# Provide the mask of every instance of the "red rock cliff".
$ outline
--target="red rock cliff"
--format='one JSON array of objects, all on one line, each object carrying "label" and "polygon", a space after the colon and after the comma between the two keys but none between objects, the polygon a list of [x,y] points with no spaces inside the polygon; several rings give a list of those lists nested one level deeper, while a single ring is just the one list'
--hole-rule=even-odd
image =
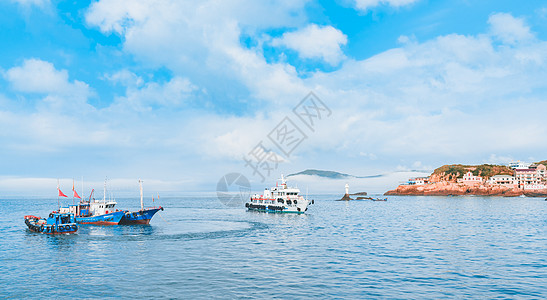
[{"label": "red rock cliff", "polygon": [[394,190],[386,192],[385,195],[403,195],[438,196],[476,195],[485,196],[499,196],[514,197],[522,195],[533,197],[540,197],[547,196],[547,190],[527,191],[526,192],[517,188],[511,188],[494,185],[475,185],[471,186],[463,184],[445,181],[422,185],[400,185]]}]

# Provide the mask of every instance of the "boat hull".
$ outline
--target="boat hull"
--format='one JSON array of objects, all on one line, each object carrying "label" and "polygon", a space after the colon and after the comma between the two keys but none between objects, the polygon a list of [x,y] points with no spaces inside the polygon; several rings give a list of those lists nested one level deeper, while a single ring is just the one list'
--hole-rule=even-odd
[{"label": "boat hull", "polygon": [[164,209],[160,206],[161,207],[157,207],[140,210],[135,212],[132,212],[126,211],[119,224],[122,225],[148,225],[150,222],[152,218],[159,210],[163,210]]},{"label": "boat hull", "polygon": [[59,224],[59,225],[43,223],[37,223],[41,218],[36,217],[32,218],[25,218],[25,223],[29,229],[29,230],[33,232],[52,235],[57,234],[67,234],[74,233],[78,230],[78,226],[74,223]]},{"label": "boat hull", "polygon": [[249,203],[246,203],[246,206],[249,211],[255,211],[271,213],[285,213],[300,214],[304,214],[307,209],[307,207],[303,208],[299,207],[289,207],[274,205],[265,205]]},{"label": "boat hull", "polygon": [[118,225],[123,217],[125,212],[123,211],[116,211],[118,212],[114,212],[106,214],[86,217],[76,217],[76,222],[79,224],[103,225]]}]

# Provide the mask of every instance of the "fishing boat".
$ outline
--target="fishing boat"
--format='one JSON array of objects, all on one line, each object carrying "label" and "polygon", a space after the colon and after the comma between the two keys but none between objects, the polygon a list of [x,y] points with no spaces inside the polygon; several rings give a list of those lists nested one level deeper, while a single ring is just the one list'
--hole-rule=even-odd
[{"label": "fishing boat", "polygon": [[114,199],[106,199],[106,182],[105,180],[104,191],[104,195],[102,200],[97,200],[93,198],[94,188],[92,191],[88,200],[82,200],[81,198],[79,203],[60,208],[60,212],[74,214],[76,222],[80,224],[107,225],[118,225],[123,217],[124,217],[125,211],[119,210],[115,208],[116,202]]},{"label": "fishing boat", "polygon": [[153,216],[159,211],[164,209],[162,206],[144,208],[143,200],[142,181],[139,179],[141,195],[141,209],[136,211],[122,210],[116,208],[117,202],[112,198],[107,200],[106,195],[106,180],[104,187],[104,194],[102,200],[97,200],[93,197],[94,191],[93,189],[88,200],[82,200],[74,190],[74,186],[73,185],[74,197],[76,198],[80,198],[80,203],[59,208],[61,212],[72,213],[75,215],[76,222],[80,224],[107,225],[124,225],[149,224]]},{"label": "fishing boat", "polygon": [[160,210],[164,211],[164,208],[160,206],[158,207],[152,207],[144,208],[143,197],[143,193],[142,182],[143,181],[139,180],[140,192],[140,201],[141,209],[137,211],[125,211],[125,212],[119,224],[122,225],[135,225],[140,224],[145,225],[149,224],[153,216]]},{"label": "fishing boat", "polygon": [[54,211],[55,212],[50,213],[47,219],[31,215],[24,216],[25,223],[31,231],[40,233],[49,234],[64,234],[73,233],[77,231],[78,227],[76,223],[74,214],[70,213],[62,213]]},{"label": "fishing boat", "polygon": [[281,174],[281,186],[276,185],[269,190],[267,187],[262,195],[255,194],[251,197],[249,202],[245,203],[246,208],[251,211],[258,211],[278,213],[293,213],[302,214],[307,210],[309,205],[314,203],[314,199],[310,201],[299,194],[300,190],[295,187],[288,187],[285,178]]}]

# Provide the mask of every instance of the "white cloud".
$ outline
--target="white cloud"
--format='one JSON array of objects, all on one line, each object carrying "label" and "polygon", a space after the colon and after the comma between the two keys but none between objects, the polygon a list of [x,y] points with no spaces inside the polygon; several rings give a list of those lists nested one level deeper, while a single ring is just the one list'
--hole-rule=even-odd
[{"label": "white cloud", "polygon": [[358,9],[365,11],[368,9],[381,5],[387,5],[392,6],[397,8],[402,6],[409,5],[418,1],[420,0],[355,0],[355,4]]},{"label": "white cloud", "polygon": [[[206,89],[211,95],[232,95],[236,97],[250,93],[253,98],[264,100],[299,98],[304,93],[301,88],[295,87],[300,81],[292,66],[284,64],[268,64],[256,50],[246,48],[241,45],[240,38],[243,33],[253,34],[262,29],[276,27],[300,27],[305,21],[305,5],[309,0],[269,2],[259,2],[251,0],[211,1],[133,1],[129,4],[119,0],[102,0],[92,4],[86,14],[86,20],[89,25],[96,26],[105,33],[114,32],[124,37],[124,51],[134,55],[137,60],[148,66],[165,66],[177,75],[192,79],[192,83],[200,89]],[[280,86],[287,87],[280,90]]]},{"label": "white cloud", "polygon": [[376,160],[377,158],[377,156],[373,153],[360,152],[359,155],[363,157],[365,157],[371,160]]},{"label": "white cloud", "polygon": [[[318,87],[316,92],[328,103],[333,105],[333,130],[318,131],[320,146],[313,139],[314,147],[336,148],[339,156],[352,151],[367,153],[382,153],[382,161],[394,157],[411,157],[428,165],[432,164],[423,157],[433,159],[439,155],[445,157],[475,157],[480,162],[491,153],[514,153],[527,149],[531,151],[547,146],[546,142],[534,138],[547,132],[547,125],[543,122],[525,120],[538,120],[542,119],[540,111],[547,108],[542,92],[547,86],[540,78],[547,78],[547,42],[531,40],[524,44],[517,43],[512,47],[498,46],[489,35],[466,36],[451,34],[423,42],[414,41],[361,61],[347,60],[340,69],[329,73],[318,72],[305,81],[308,85]],[[355,115],[361,117],[350,126],[343,126]],[[515,114],[511,112],[525,110],[526,114]]]},{"label": "white cloud", "polygon": [[122,70],[106,77],[114,82],[120,83],[126,86],[126,92],[124,96],[117,97],[111,109],[123,111],[128,108],[138,111],[149,111],[155,106],[172,108],[181,107],[185,104],[188,99],[194,96],[198,88],[190,82],[187,78],[183,78],[178,76],[173,77],[169,81],[162,83],[151,81],[145,83],[142,78],[126,70]]},{"label": "white cloud", "polygon": [[338,65],[345,57],[341,48],[342,46],[347,44],[347,36],[337,29],[331,26],[319,26],[315,24],[311,24],[306,27],[294,32],[285,32],[281,38],[277,38],[272,41],[272,46],[283,46],[297,51],[301,58],[314,59],[321,59],[332,65]]},{"label": "white cloud", "polygon": [[90,93],[89,86],[83,82],[76,80],[70,82],[67,70],[57,70],[52,63],[33,58],[25,60],[21,66],[14,67],[6,71],[4,76],[16,91],[28,93],[35,93],[61,95],[77,95],[86,98]]},{"label": "white cloud", "polygon": [[[313,165],[324,168],[367,168],[369,164],[395,166],[399,164],[409,166],[418,160],[422,169],[433,164],[430,160],[478,156],[480,161],[492,153],[519,153],[547,147],[547,140],[538,138],[547,134],[543,115],[547,107],[542,92],[546,87],[547,43],[533,38],[508,48],[492,41],[502,33],[468,36],[451,34],[424,41],[401,38],[402,46],[363,60],[344,59],[340,46],[346,43],[345,35],[331,27],[305,26],[299,15],[305,2],[282,2],[279,7],[269,3],[262,6],[255,1],[201,2],[165,1],[161,2],[101,0],[92,4],[86,15],[87,22],[108,34],[112,32],[123,37],[123,51],[134,56],[138,65],[146,68],[165,67],[174,75],[170,80],[161,81],[137,75],[127,70],[105,75],[106,79],[125,87],[124,95],[117,96],[114,105],[101,109],[88,109],[73,117],[45,110],[37,114],[20,114],[0,111],[1,135],[9,137],[1,150],[8,158],[26,148],[25,154],[49,151],[66,154],[74,143],[98,158],[99,169],[121,170],[136,177],[143,168],[151,175],[181,177],[181,171],[197,176],[229,171],[226,166],[244,170],[241,156],[249,152],[286,115],[291,115],[291,108],[312,89],[334,111],[331,117],[318,123],[318,127],[281,168],[293,168]],[[246,47],[239,42],[243,34],[255,35],[262,28],[302,28],[279,39],[277,43],[286,42],[285,37],[300,34],[303,38],[319,33],[331,33],[324,47],[305,48],[313,43],[292,45],[300,54],[332,62],[344,60],[339,70],[326,73],[318,71],[305,78],[299,77],[294,67],[286,63],[268,63],[261,52],[260,46]],[[87,84],[69,80],[68,71],[55,69],[51,63],[38,60],[29,60],[3,74],[17,92],[45,94],[43,99],[68,101],[77,90],[88,91]],[[230,102],[234,85],[242,92],[240,106],[256,106],[240,115],[224,116],[187,106],[217,88],[216,100]],[[368,157],[361,160],[365,166],[360,166],[346,157]],[[527,37],[517,32],[515,42]],[[246,14],[236,7],[250,8]],[[272,13],[256,14],[265,10]]]},{"label": "white cloud", "polygon": [[493,164],[497,164],[506,165],[510,163],[511,162],[515,161],[513,157],[512,156],[508,156],[493,154],[492,153],[486,161],[485,159],[485,163]]},{"label": "white cloud", "polygon": [[518,42],[523,42],[531,40],[534,36],[531,32],[529,27],[525,23],[525,21],[521,18],[514,18],[511,14],[505,13],[497,13],[490,16],[488,22],[491,27],[491,31],[494,36],[503,42],[509,44],[514,44]]},{"label": "white cloud", "polygon": [[138,76],[134,73],[124,69],[114,73],[110,74],[106,74],[104,77],[114,83],[118,83],[124,86],[133,87],[138,87],[142,86],[144,82],[143,78]]}]

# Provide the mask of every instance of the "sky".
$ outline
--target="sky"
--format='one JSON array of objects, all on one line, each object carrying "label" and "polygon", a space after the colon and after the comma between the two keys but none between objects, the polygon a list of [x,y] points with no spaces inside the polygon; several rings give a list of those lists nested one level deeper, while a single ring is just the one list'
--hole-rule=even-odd
[{"label": "sky", "polygon": [[474,164],[546,160],[547,106],[547,1],[389,0],[283,0],[277,1],[229,0],[222,1],[140,0],[61,1],[47,0],[1,0],[0,9],[0,194],[55,194],[58,178],[64,190],[70,190],[73,179],[93,187],[108,177],[119,189],[134,188],[141,177],[153,190],[187,192],[214,191],[220,178],[229,173],[242,173],[255,186],[267,186],[281,175],[309,169],[329,170],[362,176],[412,170],[429,171],[444,164],[457,163]]}]

